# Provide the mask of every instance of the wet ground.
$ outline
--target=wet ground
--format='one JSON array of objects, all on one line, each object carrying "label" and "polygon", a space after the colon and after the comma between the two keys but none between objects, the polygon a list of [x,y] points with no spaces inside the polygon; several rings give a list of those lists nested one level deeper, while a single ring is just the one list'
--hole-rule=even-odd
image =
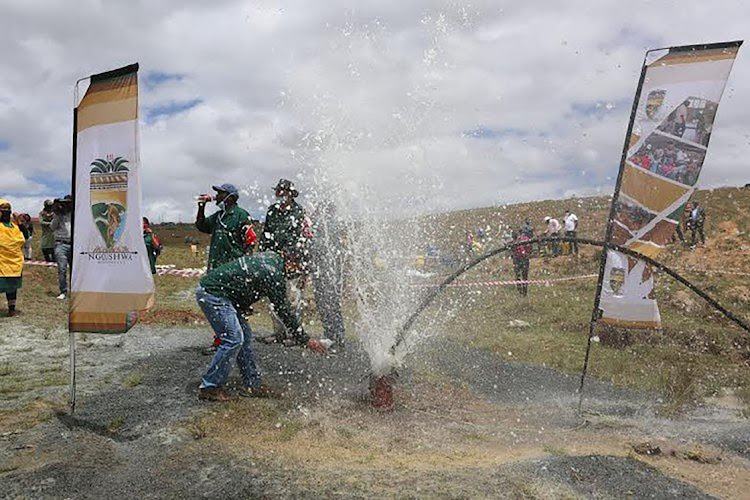
[{"label": "wet ground", "polygon": [[[576,411],[578,377],[535,366],[506,362],[489,353],[450,342],[433,343],[411,357],[397,384],[395,412],[381,415],[367,405],[367,360],[355,347],[323,358],[295,348],[255,345],[266,382],[287,392],[281,401],[244,400],[226,405],[197,401],[197,380],[210,359],[199,352],[209,342],[208,332],[195,329],[155,330],[142,326],[122,337],[91,336],[79,344],[79,389],[77,410],[73,417],[63,411],[31,428],[6,420],[0,434],[0,498],[137,498],[248,497],[255,498],[364,497],[528,497],[660,498],[741,497],[750,487],[750,422],[719,408],[699,407],[677,421],[657,417],[655,398],[595,381],[587,385],[583,416]],[[28,362],[64,363],[64,338],[50,338],[50,357],[29,355]],[[65,386],[44,389],[44,395],[65,399]],[[633,446],[647,442],[656,454],[639,454]],[[4,404],[22,409],[22,399]]]}]

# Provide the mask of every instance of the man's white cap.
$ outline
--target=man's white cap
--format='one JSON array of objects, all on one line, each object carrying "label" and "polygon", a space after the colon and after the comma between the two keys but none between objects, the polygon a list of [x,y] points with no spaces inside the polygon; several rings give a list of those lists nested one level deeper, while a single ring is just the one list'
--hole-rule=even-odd
[{"label": "man's white cap", "polygon": [[544,222],[549,222],[551,219],[551,217],[547,216],[544,217]]}]

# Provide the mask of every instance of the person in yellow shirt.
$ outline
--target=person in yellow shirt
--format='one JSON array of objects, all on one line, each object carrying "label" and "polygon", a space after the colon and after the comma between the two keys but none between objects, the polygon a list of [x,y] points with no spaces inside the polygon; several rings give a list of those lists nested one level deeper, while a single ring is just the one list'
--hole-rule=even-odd
[{"label": "person in yellow shirt", "polygon": [[8,317],[17,315],[16,307],[17,291],[22,285],[22,276],[24,257],[23,250],[25,239],[18,225],[12,221],[11,216],[12,212],[10,202],[0,198],[0,293],[5,293],[8,304]]}]

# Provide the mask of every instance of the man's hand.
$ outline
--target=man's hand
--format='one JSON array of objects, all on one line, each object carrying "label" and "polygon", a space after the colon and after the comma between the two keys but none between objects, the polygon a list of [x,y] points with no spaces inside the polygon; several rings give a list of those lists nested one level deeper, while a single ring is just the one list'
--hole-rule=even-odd
[{"label": "man's hand", "polygon": [[326,354],[327,348],[317,339],[312,338],[308,340],[308,341],[305,347],[310,350],[318,354]]}]

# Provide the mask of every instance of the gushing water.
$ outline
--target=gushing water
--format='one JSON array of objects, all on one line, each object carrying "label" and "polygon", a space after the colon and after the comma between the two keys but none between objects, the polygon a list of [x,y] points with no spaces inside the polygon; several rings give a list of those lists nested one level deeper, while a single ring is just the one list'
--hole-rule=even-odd
[{"label": "gushing water", "polygon": [[[465,8],[449,14],[428,12],[420,20],[424,47],[410,54],[397,54],[398,44],[391,40],[386,26],[377,20],[360,26],[348,22],[331,38],[331,55],[311,61],[308,73],[292,76],[280,99],[280,108],[288,112],[288,123],[277,122],[277,136],[285,145],[294,147],[293,160],[301,172],[296,179],[315,218],[316,208],[333,202],[344,243],[326,243],[325,251],[329,256],[343,253],[345,294],[357,307],[353,313],[355,334],[368,354],[373,376],[387,375],[402,364],[405,355],[425,337],[437,332],[438,316],[432,324],[410,333],[407,342],[392,350],[399,331],[416,308],[425,288],[414,285],[413,279],[416,263],[433,239],[421,216],[441,209],[441,192],[449,180],[438,177],[434,162],[442,162],[435,136],[444,133],[450,116],[440,103],[441,72],[450,67],[442,46],[452,30],[465,28],[470,19]],[[371,57],[365,61],[352,56],[364,52]]]}]

